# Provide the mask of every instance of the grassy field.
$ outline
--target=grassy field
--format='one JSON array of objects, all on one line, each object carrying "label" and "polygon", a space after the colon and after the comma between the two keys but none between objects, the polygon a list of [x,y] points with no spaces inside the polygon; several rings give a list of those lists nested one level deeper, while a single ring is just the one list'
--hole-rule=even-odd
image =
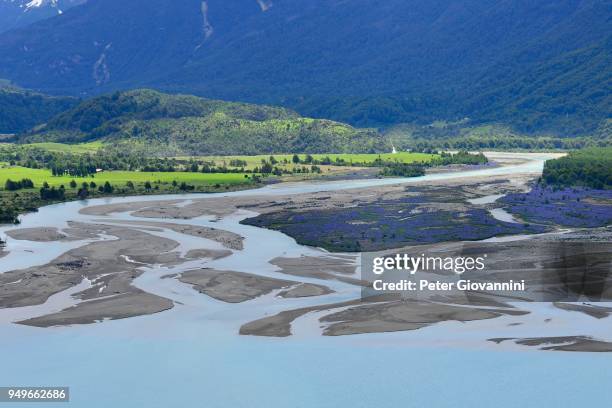
[{"label": "grassy field", "polygon": [[[380,157],[384,161],[397,161],[405,163],[424,162],[429,162],[438,155],[420,153],[400,152],[398,153],[372,154],[313,154],[312,157],[317,160],[321,160],[328,156],[333,162],[338,158],[343,160],[347,163],[371,163]],[[238,155],[236,156],[204,156],[194,157],[194,159],[215,162],[216,166],[225,163],[229,166],[231,160],[242,160],[247,162],[247,169],[252,169],[253,167],[260,166],[263,160],[268,160],[271,155],[242,156]],[[292,165],[293,154],[273,154],[274,158],[281,164],[286,160]],[[306,156],[305,154],[299,154],[300,159],[304,160]],[[189,159],[189,157],[180,157],[177,159]]]},{"label": "grassy field", "polygon": [[27,147],[27,146],[39,148],[52,152],[67,153],[79,154],[90,153],[94,153],[98,150],[103,147],[102,142],[92,142],[88,143],[76,144],[68,145],[70,144],[54,143],[35,143],[22,145]]},{"label": "grassy field", "polygon": [[170,183],[175,180],[179,183],[183,182],[194,185],[213,185],[217,184],[230,185],[242,184],[248,181],[243,174],[232,173],[222,174],[212,174],[181,172],[157,172],[153,173],[145,172],[139,172],[119,171],[98,173],[94,177],[78,178],[67,176],[53,177],[51,171],[46,169],[33,169],[16,166],[12,167],[8,167],[0,168],[0,188],[3,188],[7,178],[16,181],[26,178],[31,179],[37,188],[41,187],[45,181],[51,186],[56,186],[63,185],[67,188],[71,180],[75,180],[80,185],[84,181],[89,182],[93,181],[100,186],[107,181],[114,185],[125,185],[129,180],[136,184],[140,183],[161,181],[161,183]]}]

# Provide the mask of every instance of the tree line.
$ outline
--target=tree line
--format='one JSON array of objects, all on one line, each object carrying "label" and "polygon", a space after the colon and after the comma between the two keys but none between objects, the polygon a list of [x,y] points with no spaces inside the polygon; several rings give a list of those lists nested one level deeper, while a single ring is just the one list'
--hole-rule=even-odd
[{"label": "tree line", "polygon": [[10,179],[7,179],[5,183],[5,190],[10,191],[15,191],[23,189],[27,189],[34,188],[34,184],[32,180],[27,178],[25,178],[19,181],[14,181]]},{"label": "tree line", "polygon": [[567,156],[554,160],[550,160],[545,163],[542,178],[542,183],[549,185],[562,187],[579,186],[597,189],[612,189],[612,147],[607,148],[591,149],[586,149],[569,153]]}]

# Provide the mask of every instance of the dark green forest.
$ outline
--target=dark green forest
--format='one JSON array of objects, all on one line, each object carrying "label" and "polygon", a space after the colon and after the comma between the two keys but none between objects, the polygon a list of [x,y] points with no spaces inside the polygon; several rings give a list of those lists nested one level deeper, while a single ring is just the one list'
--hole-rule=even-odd
[{"label": "dark green forest", "polygon": [[550,160],[545,163],[544,169],[542,177],[542,182],[548,185],[564,187],[571,186],[580,186],[598,189],[612,189],[612,147],[606,147],[608,148],[586,149],[579,151],[571,152],[565,157],[554,160]]},{"label": "dark green forest", "polygon": [[0,83],[0,134],[9,134],[23,132],[37,125],[45,122],[50,118],[76,105],[79,101],[75,98],[67,97],[55,97],[7,86],[2,87]]},{"label": "dark green forest", "polygon": [[79,101],[73,98],[57,98],[14,88],[0,89],[0,121],[6,130],[21,130],[13,139],[20,143],[45,142],[79,143],[97,140],[108,142],[119,149],[149,156],[260,154],[287,152],[308,153],[375,153],[391,151],[392,145],[401,150],[427,151],[434,150],[574,150],[590,147],[610,146],[612,139],[612,119],[604,120],[589,136],[573,137],[561,137],[553,134],[531,135],[519,132],[507,125],[493,124],[477,124],[466,118],[453,122],[437,121],[424,125],[414,123],[395,125],[381,129],[362,129],[329,120],[304,118],[294,111],[280,107],[211,100],[190,95],[168,94],[146,89],[119,92]]}]

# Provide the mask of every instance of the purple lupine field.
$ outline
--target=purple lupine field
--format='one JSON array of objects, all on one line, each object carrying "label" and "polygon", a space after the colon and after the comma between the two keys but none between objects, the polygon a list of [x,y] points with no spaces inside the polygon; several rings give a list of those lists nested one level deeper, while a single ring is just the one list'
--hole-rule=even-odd
[{"label": "purple lupine field", "polygon": [[522,194],[510,194],[499,200],[507,211],[530,223],[565,226],[570,227],[583,227],[590,228],[606,226],[612,223],[612,190],[599,190],[580,188],[555,189],[550,187],[544,187],[537,185],[530,192]]},{"label": "purple lupine field", "polygon": [[548,227],[540,225],[509,223],[497,220],[484,208],[466,208],[464,204],[458,205],[459,211],[437,210],[428,205],[426,196],[414,196],[393,200],[381,200],[373,203],[361,204],[353,208],[316,209],[298,212],[282,211],[261,215],[242,221],[246,224],[278,230],[296,239],[298,243],[327,249],[333,251],[372,251],[399,247],[409,245],[428,244],[447,241],[461,241],[480,240],[501,235],[539,233],[547,231]]}]

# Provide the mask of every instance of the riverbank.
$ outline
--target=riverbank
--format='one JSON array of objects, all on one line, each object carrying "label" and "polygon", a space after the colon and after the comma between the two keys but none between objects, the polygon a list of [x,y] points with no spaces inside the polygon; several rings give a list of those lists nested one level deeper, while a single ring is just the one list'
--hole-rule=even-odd
[{"label": "riverbank", "polygon": [[[0,232],[13,236],[7,247],[9,253],[1,263],[4,308],[0,310],[10,321],[38,327],[81,324],[149,316],[153,323],[167,314],[182,322],[194,313],[218,313],[211,318],[224,324],[223,333],[292,336],[304,331],[335,336],[393,331],[426,332],[460,319],[468,331],[480,324],[488,326],[476,343],[481,345],[490,338],[527,336],[508,335],[508,330],[523,330],[531,319],[541,316],[538,311],[497,300],[477,307],[457,306],[457,299],[443,299],[442,304],[427,302],[416,307],[374,305],[362,310],[361,293],[369,284],[357,273],[358,257],[354,254],[331,254],[316,248],[300,245],[284,234],[239,223],[244,219],[276,211],[311,211],[315,208],[342,208],[348,211],[361,203],[383,202],[408,195],[426,195],[437,190],[437,199],[426,204],[433,212],[460,205],[480,206],[486,212],[500,205],[487,197],[525,190],[541,169],[541,161],[525,160],[496,168],[428,176],[416,179],[386,179],[276,184],[259,189],[206,195],[115,198],[66,203],[43,208],[40,213],[25,216],[23,228],[1,228]],[[531,260],[535,269],[554,268],[555,244],[544,250],[537,237],[510,236],[512,244],[481,243],[479,251],[490,252],[495,265],[504,265],[517,254],[525,254],[520,262]],[[592,323],[572,326],[572,333],[545,333],[551,335],[591,335],[605,342]],[[556,307],[550,328],[584,313]],[[428,250],[439,251],[445,246],[464,243],[433,243]],[[542,336],[546,329],[541,324],[530,331]],[[458,327],[450,337],[460,336],[464,331]],[[207,318],[203,324],[212,324]]]},{"label": "riverbank", "polygon": [[[106,190],[102,184],[100,189],[96,189],[97,183],[83,192],[84,187],[79,184],[72,187],[68,184],[62,188],[51,190],[62,193],[50,194],[43,198],[40,191],[32,189],[14,191],[0,190],[0,224],[19,224],[21,215],[36,211],[41,207],[63,202],[111,197],[153,196],[157,195],[197,193],[217,193],[221,191],[238,191],[261,187],[261,183],[256,182],[251,179],[245,183],[243,178],[240,183],[218,184],[220,183],[191,185],[184,188],[177,183],[165,182],[152,182],[148,188],[145,184],[139,185],[114,186],[110,184]],[[88,186],[95,182],[89,181]]]},{"label": "riverbank", "polygon": [[[42,155],[28,156],[28,160],[16,161],[20,155],[16,153],[10,154],[5,153],[4,158],[11,163],[0,162],[0,223],[19,223],[19,215],[56,202],[102,197],[113,197],[176,193],[233,191],[261,184],[318,180],[347,180],[386,176],[411,177],[420,176],[433,169],[453,171],[464,163],[476,168],[489,162],[484,155],[465,152],[432,154],[402,152],[390,154],[293,155],[197,157],[164,159],[164,164],[140,166],[121,164],[111,171],[104,171],[91,163],[87,166],[80,162],[78,166],[73,164],[75,157],[61,155],[50,162],[49,157]],[[64,167],[57,167],[55,161],[62,162]],[[218,165],[214,160],[221,161],[223,165]],[[138,167],[139,171],[126,170]]]}]

